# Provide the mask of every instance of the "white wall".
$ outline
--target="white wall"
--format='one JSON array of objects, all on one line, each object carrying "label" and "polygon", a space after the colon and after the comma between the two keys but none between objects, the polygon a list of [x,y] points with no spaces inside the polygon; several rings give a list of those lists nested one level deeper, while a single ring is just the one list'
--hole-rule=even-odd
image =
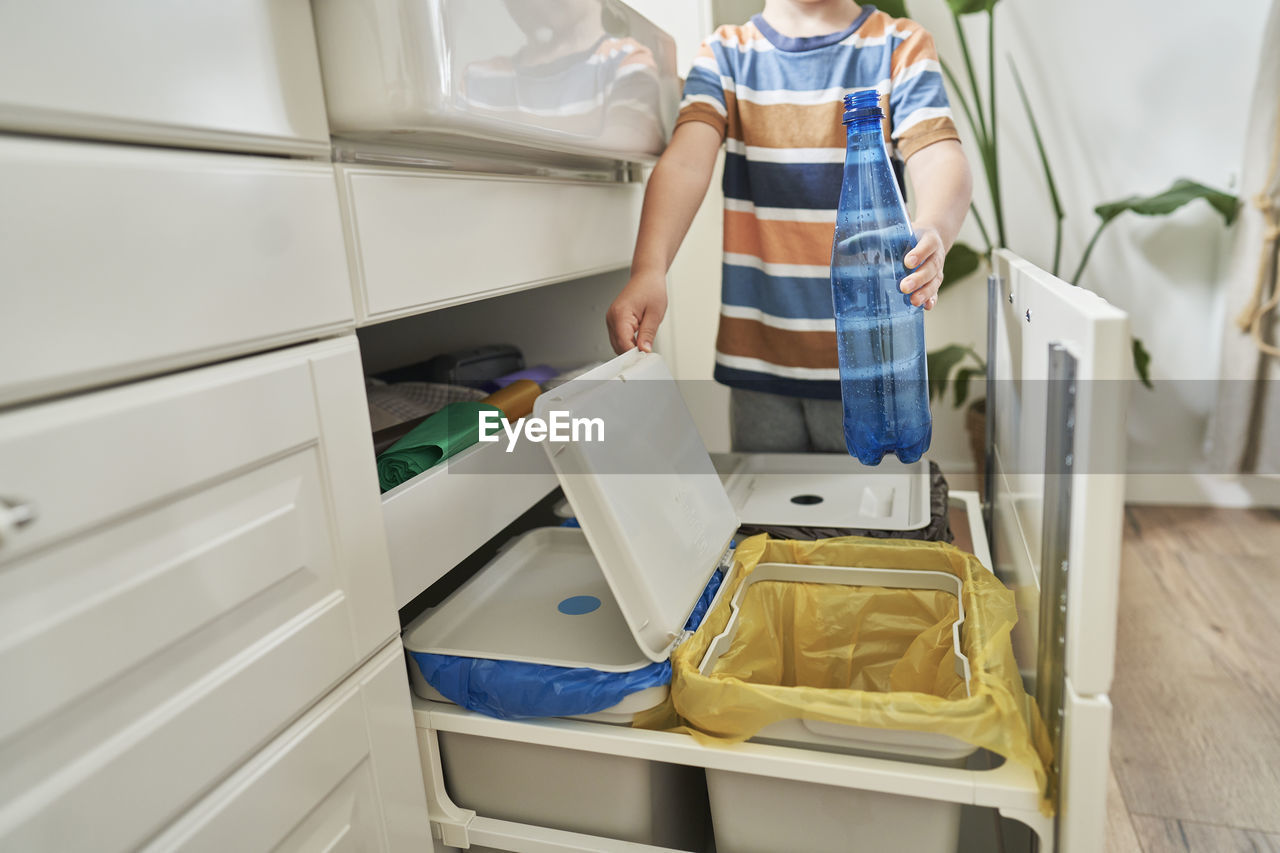
[{"label": "white wall", "polygon": [[[1052,215],[1034,147],[1006,63],[1011,52],[1032,96],[1066,210],[1062,275],[1070,275],[1096,223],[1092,206],[1130,194],[1153,192],[1181,176],[1232,189],[1242,154],[1247,105],[1257,65],[1261,26],[1270,0],[1238,0],[1229,4],[1184,4],[1175,9],[1165,0],[1085,1],[1067,4],[1005,2],[997,6],[999,117],[1007,234],[1010,248],[1048,269],[1052,256]],[[1129,215],[1114,223],[1099,243],[1082,282],[1131,314],[1133,327],[1152,352],[1155,379],[1215,379],[1223,304],[1217,280],[1226,238],[1217,215],[1198,202],[1171,218],[1146,220]],[[677,377],[686,379],[710,377],[718,300],[721,195],[716,183],[672,269],[668,346],[674,351]],[[1202,465],[1204,425],[1213,402],[1210,382],[1167,384],[1161,392],[1135,391],[1130,420],[1130,467],[1136,471],[1187,471]],[[955,340],[982,349],[985,341],[985,281],[977,276],[948,290],[925,324],[930,348]],[[683,69],[707,26],[711,3],[685,0],[632,0],[632,4],[678,38]],[[960,416],[945,406],[936,406],[933,456],[952,472],[971,468]],[[908,0],[912,15],[934,33],[942,55],[960,69],[959,46],[943,0]],[[699,391],[695,414],[711,447],[728,442],[723,396]],[[744,19],[763,2],[716,0],[715,11]],[[968,30],[971,46],[985,57],[985,17],[973,16]],[[961,238],[978,247],[978,234],[970,222]],[[985,188],[974,159],[980,204],[985,204]]]},{"label": "white wall", "polygon": [[[1012,53],[1031,95],[1066,212],[1062,275],[1070,277],[1097,222],[1091,208],[1102,202],[1163,189],[1176,177],[1189,177],[1217,187],[1233,190],[1242,157],[1248,105],[1258,61],[1262,26],[1270,0],[1238,0],[1229,4],[1182,4],[1176,9],[1165,0],[1086,0],[1072,4],[1006,2],[997,7],[998,84],[1000,91],[1001,156],[1009,247],[1046,269],[1052,262],[1052,213],[1035,149],[1004,55]],[[1153,353],[1152,372],[1158,391],[1135,390],[1130,403],[1130,471],[1185,473],[1205,467],[1202,445],[1214,392],[1209,381],[1159,384],[1158,380],[1213,380],[1217,375],[1223,300],[1219,281],[1221,256],[1228,239],[1219,217],[1200,202],[1165,220],[1126,216],[1113,223],[1097,245],[1081,283],[1130,313],[1133,330]],[[934,33],[943,57],[960,57],[952,23],[941,0],[908,0],[913,15]],[[985,53],[985,16],[971,17],[970,44]],[[945,328],[958,338],[968,334],[967,323]]]}]

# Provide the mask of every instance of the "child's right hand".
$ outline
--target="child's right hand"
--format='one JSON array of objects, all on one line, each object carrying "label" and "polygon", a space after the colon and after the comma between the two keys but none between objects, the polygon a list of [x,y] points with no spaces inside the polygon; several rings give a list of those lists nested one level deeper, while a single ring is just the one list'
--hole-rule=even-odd
[{"label": "child's right hand", "polygon": [[629,281],[607,311],[606,320],[611,344],[616,354],[621,354],[636,346],[643,352],[651,352],[655,335],[667,309],[667,296],[665,274],[634,272]]}]

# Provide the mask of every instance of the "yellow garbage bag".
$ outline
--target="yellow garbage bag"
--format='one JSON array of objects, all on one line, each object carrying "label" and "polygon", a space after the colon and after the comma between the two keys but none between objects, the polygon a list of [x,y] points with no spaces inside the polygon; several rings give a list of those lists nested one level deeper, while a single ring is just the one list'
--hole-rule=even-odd
[{"label": "yellow garbage bag", "polygon": [[[724,593],[693,636],[674,651],[671,702],[680,723],[701,740],[728,743],[744,741],[772,722],[797,718],[869,727],[942,733],[1031,768],[1042,788],[1044,811],[1051,809],[1050,743],[1039,713],[1023,688],[1009,636],[1017,617],[1013,594],[973,556],[944,543],[850,537],[813,541],[772,540],[764,534],[745,540],[735,552],[735,564]],[[940,571],[960,577],[965,616],[960,641],[971,667],[970,696],[956,672],[951,627],[956,617],[955,598],[947,593],[763,581],[747,589],[734,642],[706,676],[697,669],[713,639],[728,625],[732,595],[761,562]],[[638,725],[671,727],[672,718],[656,715]]]}]

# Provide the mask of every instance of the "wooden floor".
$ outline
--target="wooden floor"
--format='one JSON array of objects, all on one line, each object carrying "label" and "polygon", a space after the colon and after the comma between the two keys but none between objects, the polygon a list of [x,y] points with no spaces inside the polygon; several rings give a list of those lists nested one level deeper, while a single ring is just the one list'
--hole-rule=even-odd
[{"label": "wooden floor", "polygon": [[1280,512],[1267,510],[1219,510],[1206,508],[1135,506],[1127,509],[1120,592],[1116,674],[1111,696],[1114,706],[1108,845],[1110,853],[1280,851]]}]

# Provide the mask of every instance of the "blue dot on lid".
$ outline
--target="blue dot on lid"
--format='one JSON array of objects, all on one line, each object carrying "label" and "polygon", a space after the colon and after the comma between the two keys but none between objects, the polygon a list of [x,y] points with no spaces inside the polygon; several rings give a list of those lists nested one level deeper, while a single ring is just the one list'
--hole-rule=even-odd
[{"label": "blue dot on lid", "polygon": [[579,595],[566,598],[558,604],[558,610],[567,615],[582,615],[593,612],[601,606],[601,601],[598,597],[590,595]]}]

